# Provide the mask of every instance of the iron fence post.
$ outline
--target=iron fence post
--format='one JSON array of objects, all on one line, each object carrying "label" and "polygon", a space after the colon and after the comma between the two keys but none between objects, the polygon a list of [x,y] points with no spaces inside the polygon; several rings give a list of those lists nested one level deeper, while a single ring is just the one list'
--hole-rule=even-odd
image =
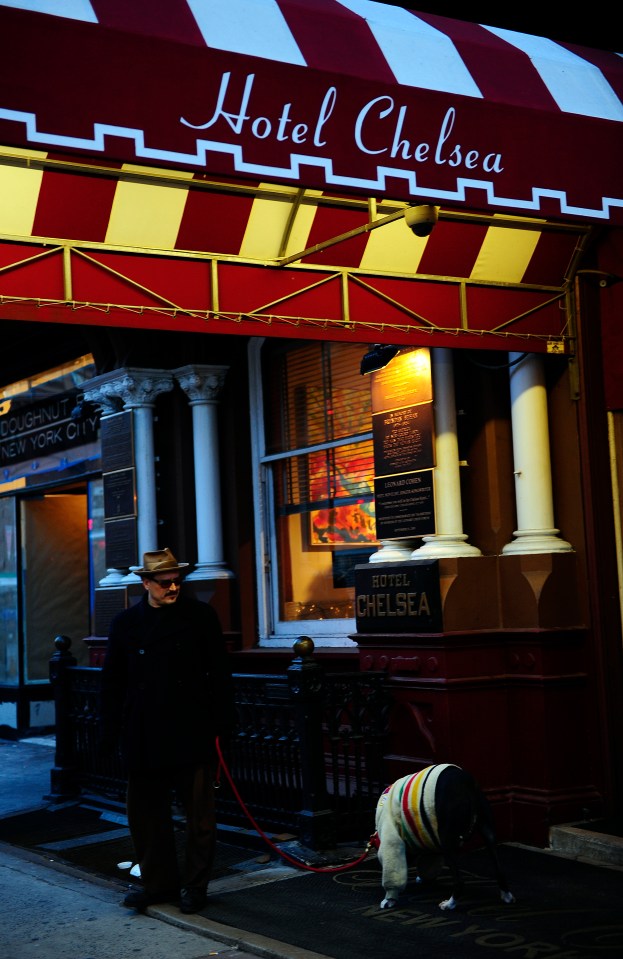
[{"label": "iron fence post", "polygon": [[56,744],[55,753],[55,764],[50,773],[51,793],[49,798],[59,802],[79,794],[77,770],[73,746],[73,726],[71,714],[71,692],[68,669],[77,664],[76,658],[70,653],[71,641],[69,637],[60,635],[55,638],[54,643],[56,650],[49,661],[49,678],[54,691]]},{"label": "iron fence post", "polygon": [[293,645],[296,656],[287,671],[290,694],[294,705],[300,745],[303,794],[303,808],[299,814],[300,838],[303,844],[314,850],[334,848],[336,843],[336,828],[334,811],[329,806],[326,781],[323,728],[324,670],[313,658],[314,644],[310,637],[300,637]]}]

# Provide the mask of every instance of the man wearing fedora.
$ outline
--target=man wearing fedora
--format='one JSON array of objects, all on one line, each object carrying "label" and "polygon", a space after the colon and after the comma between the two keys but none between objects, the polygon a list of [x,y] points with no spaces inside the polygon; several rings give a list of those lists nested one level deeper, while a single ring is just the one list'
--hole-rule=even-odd
[{"label": "man wearing fedora", "polygon": [[[182,913],[194,913],[205,907],[216,842],[214,782],[217,736],[223,745],[232,731],[234,716],[233,682],[226,647],[217,615],[212,606],[181,594],[182,576],[189,563],[178,563],[170,548],[144,553],[143,566],[136,570],[146,590],[140,601],[117,615],[111,624],[102,675],[102,746],[111,748],[118,743],[127,778],[127,810],[128,822],[143,885],[129,891],[123,903],[141,912],[154,903],[179,901]],[[180,803],[186,816],[184,851],[178,864],[172,804],[174,795]]]}]

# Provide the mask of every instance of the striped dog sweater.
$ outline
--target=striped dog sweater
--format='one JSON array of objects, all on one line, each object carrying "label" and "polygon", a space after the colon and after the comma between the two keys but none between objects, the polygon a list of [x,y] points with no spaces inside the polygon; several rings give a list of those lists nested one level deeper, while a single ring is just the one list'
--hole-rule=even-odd
[{"label": "striped dog sweater", "polygon": [[379,810],[388,803],[404,843],[413,849],[440,850],[440,846],[435,798],[437,781],[441,773],[454,764],[436,764],[427,767],[417,773],[399,779],[386,789],[379,799],[377,809]]}]

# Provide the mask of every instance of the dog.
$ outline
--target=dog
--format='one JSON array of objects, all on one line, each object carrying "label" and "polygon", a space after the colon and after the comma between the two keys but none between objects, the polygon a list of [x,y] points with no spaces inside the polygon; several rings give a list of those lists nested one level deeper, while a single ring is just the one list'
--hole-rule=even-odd
[{"label": "dog", "polygon": [[456,909],[462,891],[463,883],[457,861],[461,847],[473,835],[480,835],[489,851],[502,901],[509,904],[515,901],[499,864],[492,811],[484,794],[470,773],[455,764],[436,764],[397,780],[383,792],[377,803],[375,819],[376,833],[374,839],[381,868],[384,897],[380,904],[381,910],[394,908],[407,885],[408,871],[407,859],[414,856],[418,869],[418,881],[436,878],[445,864],[450,871],[453,881],[451,896],[438,904],[443,911]]}]

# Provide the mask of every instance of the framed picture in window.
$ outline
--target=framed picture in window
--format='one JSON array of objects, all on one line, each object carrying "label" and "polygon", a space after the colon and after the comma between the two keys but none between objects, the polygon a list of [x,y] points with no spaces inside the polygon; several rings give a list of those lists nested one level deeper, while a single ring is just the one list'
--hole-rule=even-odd
[{"label": "framed picture in window", "polygon": [[364,449],[354,446],[318,451],[308,455],[308,500],[313,507],[305,514],[308,518],[307,543],[310,548],[324,548],[368,546],[377,542],[374,499],[373,458],[372,451],[367,444]]},{"label": "framed picture in window", "polygon": [[331,505],[324,508],[310,511],[309,516],[309,544],[311,548],[345,546],[352,547],[357,545],[368,546],[377,542],[374,511],[374,500],[337,505]]}]

